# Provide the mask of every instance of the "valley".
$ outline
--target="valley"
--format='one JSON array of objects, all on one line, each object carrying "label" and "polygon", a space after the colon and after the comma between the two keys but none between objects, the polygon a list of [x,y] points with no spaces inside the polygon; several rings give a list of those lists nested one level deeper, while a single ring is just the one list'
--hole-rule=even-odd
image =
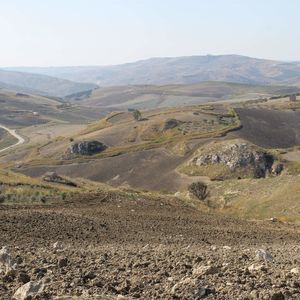
[{"label": "valley", "polygon": [[[297,154],[299,124],[297,120],[299,111],[292,108],[288,97],[265,100],[260,97],[255,100],[220,101],[188,106],[141,110],[141,120],[134,120],[132,110],[110,112],[99,108],[99,119],[95,121],[94,114],[87,114],[87,120],[80,115],[75,122],[70,115],[77,109],[84,113],[90,108],[83,99],[79,105],[73,104],[65,112],[62,108],[62,120],[50,118],[47,111],[46,123],[19,127],[20,135],[25,138],[25,143],[1,152],[0,161],[2,166],[35,178],[40,178],[50,171],[69,178],[84,178],[119,188],[129,188],[168,195],[175,194],[184,201],[191,201],[191,195],[188,191],[188,186],[197,180],[208,184],[209,194],[204,204],[210,208],[236,215],[247,215],[260,218],[276,216],[285,220],[297,220],[298,216],[294,210],[269,210],[263,214],[251,212],[245,201],[232,202],[225,200],[233,193],[244,194],[241,190],[236,191],[232,183],[239,178],[244,178],[236,183],[250,196],[258,184],[265,185],[273,205],[279,201],[279,196],[273,197],[272,189],[273,183],[280,179],[291,190],[298,185],[297,173],[300,169],[298,165]],[[246,168],[233,173],[221,165],[203,166],[193,166],[190,162],[200,148],[209,149],[209,145],[221,143],[229,146],[241,143],[252,143],[268,152],[272,159],[284,166],[283,176],[256,180],[251,173],[251,168]],[[87,155],[70,153],[71,146],[82,141],[99,141],[105,145],[104,151]],[[254,193],[253,198],[261,201],[263,195],[257,198]],[[52,109],[61,109],[52,105]]]},{"label": "valley", "polygon": [[[249,76],[249,82],[207,81],[159,84],[145,82],[139,86],[134,80],[128,85],[108,86],[77,86],[75,91],[64,95],[59,88],[56,93],[38,92],[33,89],[22,89],[6,85],[0,91],[0,235],[1,239],[0,260],[0,299],[17,299],[18,290],[30,285],[36,290],[32,299],[80,300],[187,299],[245,300],[260,299],[296,299],[300,298],[298,278],[299,274],[300,174],[299,114],[300,104],[299,88],[295,80],[291,85],[291,79],[271,85],[254,84]],[[82,68],[75,74],[81,82],[86,82],[93,70]],[[72,69],[54,69],[48,75],[66,77]],[[123,78],[115,78],[113,82],[124,83]],[[264,68],[272,67],[264,62]],[[27,70],[8,70],[12,72]]]}]

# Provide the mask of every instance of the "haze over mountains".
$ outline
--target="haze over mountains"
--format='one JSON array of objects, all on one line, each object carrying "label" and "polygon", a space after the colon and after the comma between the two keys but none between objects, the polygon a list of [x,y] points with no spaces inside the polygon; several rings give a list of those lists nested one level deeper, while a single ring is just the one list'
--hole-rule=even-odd
[{"label": "haze over mountains", "polygon": [[152,58],[136,62],[110,66],[91,66],[69,67],[23,67],[7,68],[0,70],[0,86],[45,95],[64,97],[68,95],[92,90],[97,87],[102,87],[132,85],[156,85],[179,84],[192,84],[207,81],[217,81],[257,85],[275,85],[296,86],[300,86],[300,63],[296,62],[286,62],[254,58],[236,55],[220,55],[218,56],[208,55],[206,56],[192,56],[168,58]]},{"label": "haze over mountains", "polygon": [[97,85],[90,83],[80,83],[71,81],[64,79],[38,74],[18,72],[19,71],[8,71],[0,69],[0,88],[4,88],[21,92],[49,96],[63,97],[73,93],[77,93],[95,88]]}]

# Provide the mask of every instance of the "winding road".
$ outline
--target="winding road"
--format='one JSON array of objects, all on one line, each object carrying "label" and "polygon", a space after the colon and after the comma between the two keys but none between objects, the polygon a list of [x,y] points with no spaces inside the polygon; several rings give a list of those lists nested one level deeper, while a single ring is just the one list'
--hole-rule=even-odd
[{"label": "winding road", "polygon": [[7,127],[0,124],[0,128],[1,128],[5,130],[14,137],[18,140],[15,144],[9,146],[3,149],[0,149],[0,153],[10,149],[14,147],[24,143],[25,141],[16,131],[15,129],[10,129]]}]

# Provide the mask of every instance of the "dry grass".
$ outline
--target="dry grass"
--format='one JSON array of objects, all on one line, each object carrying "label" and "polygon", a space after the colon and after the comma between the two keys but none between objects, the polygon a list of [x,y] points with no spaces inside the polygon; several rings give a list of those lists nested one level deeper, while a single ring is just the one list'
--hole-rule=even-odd
[{"label": "dry grass", "polygon": [[[71,180],[76,183],[77,187],[73,187],[66,184],[54,183],[46,182],[41,179],[32,178],[19,173],[14,172],[2,169],[0,169],[0,203],[5,204],[28,204],[32,203],[47,204],[57,201],[61,201],[75,193],[85,193],[94,192],[100,190],[102,191],[109,190],[109,187],[105,185],[80,178]],[[65,179],[70,180],[70,179],[65,177]]]},{"label": "dry grass", "polygon": [[230,180],[219,182],[212,182],[209,186],[209,196],[208,201],[209,205],[224,213],[244,218],[263,219],[275,217],[283,221],[300,221],[300,203],[299,199],[300,191],[300,176],[282,175],[282,176],[259,179]]}]

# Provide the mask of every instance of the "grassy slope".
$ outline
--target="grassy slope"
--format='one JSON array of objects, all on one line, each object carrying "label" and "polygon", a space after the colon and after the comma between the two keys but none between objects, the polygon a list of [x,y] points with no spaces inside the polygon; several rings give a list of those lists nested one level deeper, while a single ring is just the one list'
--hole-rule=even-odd
[{"label": "grassy slope", "polygon": [[[80,178],[70,180],[78,186],[74,187],[66,184],[56,183],[50,183],[38,178],[32,178],[23,174],[3,169],[0,168],[0,203],[9,204],[26,204],[30,203],[45,204],[50,204],[54,201],[60,201],[65,199],[66,197],[71,196],[76,193],[88,193],[92,192],[94,193],[99,191],[104,192],[113,190],[109,186]],[[69,180],[71,179],[67,178],[65,179]]]},{"label": "grassy slope", "polygon": [[[197,131],[185,134],[175,128],[167,131],[168,132],[158,132],[151,136],[151,139],[143,139],[136,143],[131,143],[126,139],[125,143],[120,145],[109,147],[104,151],[98,154],[91,156],[87,156],[69,157],[64,155],[70,144],[70,139],[58,139],[50,142],[45,145],[41,145],[28,154],[26,158],[26,164],[42,165],[43,164],[65,164],[89,160],[115,156],[126,153],[162,147],[172,149],[177,144],[181,144],[191,139],[206,138],[223,136],[229,131],[234,130],[240,126],[240,122],[234,111],[230,110],[226,113],[226,109],[224,115],[231,115],[234,122],[227,125],[214,123],[216,124],[208,130],[202,131]],[[73,137],[75,141],[86,140],[91,139],[91,134],[96,135],[97,132],[101,133],[101,130],[119,125],[125,125],[129,122],[134,127],[142,127],[138,130],[143,130],[145,133],[145,128],[143,122],[136,122],[132,120],[126,120],[115,123],[110,123],[108,120],[117,114],[113,113],[97,122],[88,125],[86,129]],[[221,114],[210,109],[209,111],[205,105],[202,110],[202,108],[198,106],[196,107],[185,108],[185,110],[196,111],[201,111],[202,114],[209,116]],[[48,154],[46,155],[41,154],[41,150],[46,150]],[[160,114],[165,114],[167,110],[159,113]],[[63,152],[59,152],[58,149],[62,149]]]},{"label": "grassy slope", "polygon": [[224,213],[245,218],[268,218],[275,217],[285,221],[300,221],[300,203],[299,199],[300,189],[300,176],[282,175],[282,176],[263,179],[255,179],[229,180],[221,182],[212,182],[210,185],[210,195],[208,199],[209,205],[217,208]]}]

